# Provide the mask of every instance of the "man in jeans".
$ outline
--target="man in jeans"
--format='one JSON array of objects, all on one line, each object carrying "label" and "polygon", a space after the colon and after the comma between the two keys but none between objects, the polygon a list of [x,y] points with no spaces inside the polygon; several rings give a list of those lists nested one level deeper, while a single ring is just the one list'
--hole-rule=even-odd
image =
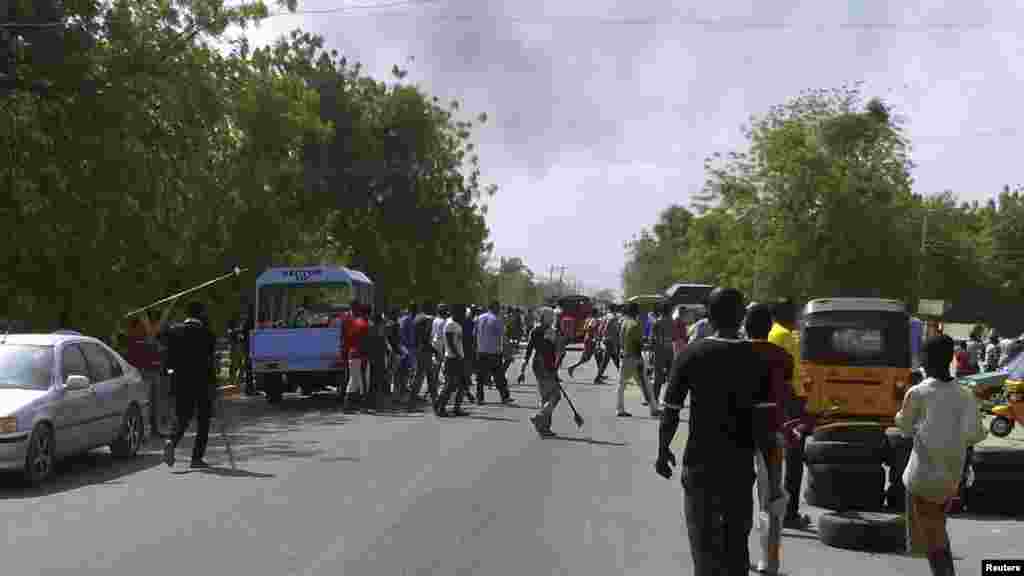
[{"label": "man in jeans", "polygon": [[[807,399],[800,373],[800,358],[795,303],[790,299],[782,299],[775,304],[772,311],[774,322],[768,336],[768,341],[786,350],[793,360],[794,368],[790,386],[794,394],[786,403],[784,417],[788,420],[804,417]],[[804,530],[810,525],[809,516],[798,514],[804,467],[803,440],[785,449],[785,489],[790,496],[784,524],[786,528]]]},{"label": "man in jeans", "polygon": [[436,371],[434,367],[434,351],[432,343],[432,328],[434,319],[427,313],[434,308],[432,303],[425,303],[419,313],[414,316],[413,322],[416,362],[416,370],[410,390],[408,400],[408,407],[410,411],[416,409],[416,405],[420,391],[425,379],[428,386],[428,396],[432,402],[436,397],[437,391],[437,384],[435,379]]},{"label": "man in jeans", "polygon": [[478,403],[483,403],[485,387],[490,383],[492,377],[501,397],[501,401],[507,404],[512,402],[503,365],[502,347],[505,337],[505,329],[504,322],[500,316],[500,304],[496,300],[490,304],[488,311],[478,317],[475,328],[478,358],[477,397]]},{"label": "man in jeans", "polygon": [[622,417],[631,417],[624,407],[624,391],[629,380],[636,380],[641,389],[642,393],[650,408],[651,417],[658,417],[657,400],[651,398],[651,394],[646,376],[642,354],[643,342],[643,329],[639,317],[639,306],[635,303],[630,303],[626,309],[626,316],[621,329],[622,360],[617,398],[617,416]]},{"label": "man in jeans", "polygon": [[770,378],[767,368],[750,343],[739,338],[739,327],[744,314],[743,296],[738,290],[716,288],[709,297],[709,309],[715,335],[689,345],[675,361],[664,399],[655,471],[662,477],[670,479],[676,459],[670,447],[679,425],[679,413],[688,394],[692,396],[688,422],[689,432],[682,461],[683,509],[696,576],[747,575],[750,568],[749,536],[752,525],[752,487],[755,477],[754,470],[753,393],[758,386]]}]

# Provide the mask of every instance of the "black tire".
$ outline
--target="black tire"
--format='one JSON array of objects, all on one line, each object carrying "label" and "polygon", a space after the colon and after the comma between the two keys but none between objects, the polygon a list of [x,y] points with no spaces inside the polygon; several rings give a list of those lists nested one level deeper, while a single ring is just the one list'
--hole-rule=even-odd
[{"label": "black tire", "polygon": [[898,469],[900,475],[907,464],[913,446],[913,438],[902,435],[901,431],[896,428],[890,428],[885,431],[886,439],[886,454],[885,463],[893,469]]},{"label": "black tire", "polygon": [[819,428],[813,431],[812,438],[818,442],[838,442],[881,446],[885,444],[886,438],[885,431],[879,426],[875,424],[862,425],[848,424],[839,426]]},{"label": "black tire", "polygon": [[145,440],[145,433],[144,422],[138,406],[133,404],[129,408],[122,422],[118,435],[110,445],[111,452],[114,457],[123,459],[134,458],[138,453]]},{"label": "black tire", "polygon": [[1024,470],[1024,450],[1013,448],[990,446],[978,446],[973,449],[972,464],[975,470],[976,474],[983,470],[1005,470],[1009,472]]},{"label": "black tire", "polygon": [[804,452],[805,456],[805,462],[809,464],[881,464],[886,454],[883,445],[866,444],[829,441],[819,441],[811,437],[806,440]]},{"label": "black tire", "polygon": [[906,549],[906,534],[905,521],[902,515],[858,512],[844,512],[842,513],[827,513],[820,516],[817,523],[818,533],[821,542],[832,547],[854,550],[874,552],[899,552]]},{"label": "black tire", "polygon": [[808,466],[807,486],[804,496],[809,505],[832,510],[856,510],[875,511],[881,509],[884,496],[885,476],[880,464],[872,465],[852,465],[818,464]]},{"label": "black tire", "polygon": [[989,430],[991,434],[999,438],[1003,438],[1009,436],[1014,427],[1014,422],[1003,416],[995,416],[990,423]]},{"label": "black tire", "polygon": [[52,478],[56,461],[55,440],[53,430],[48,424],[36,424],[30,436],[26,454],[24,473],[25,482],[32,487],[37,487]]}]

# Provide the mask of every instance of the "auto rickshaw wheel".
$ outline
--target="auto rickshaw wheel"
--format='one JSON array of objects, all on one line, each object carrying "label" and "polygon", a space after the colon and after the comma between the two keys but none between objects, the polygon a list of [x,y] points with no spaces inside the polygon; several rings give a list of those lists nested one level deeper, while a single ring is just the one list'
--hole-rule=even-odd
[{"label": "auto rickshaw wheel", "polygon": [[1014,426],[1014,423],[1004,416],[997,416],[990,422],[990,432],[995,436],[1001,438],[1009,436]]}]

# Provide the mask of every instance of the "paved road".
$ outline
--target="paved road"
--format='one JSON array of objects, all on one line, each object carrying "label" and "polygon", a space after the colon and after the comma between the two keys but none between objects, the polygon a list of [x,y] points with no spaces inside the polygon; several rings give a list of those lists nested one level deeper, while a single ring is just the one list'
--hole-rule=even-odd
[{"label": "paved road", "polygon": [[[656,423],[647,417],[635,390],[628,395],[633,420],[616,419],[614,386],[592,386],[593,368],[581,370],[567,388],[587,420],[583,430],[575,430],[567,405],[560,406],[553,426],[560,438],[538,439],[526,419],[536,402],[528,386],[513,389],[521,407],[483,406],[467,418],[439,420],[428,414],[345,415],[327,398],[288,398],[281,407],[269,407],[262,400],[244,400],[235,405],[241,422],[232,435],[240,470],[229,469],[220,439],[213,440],[208,459],[217,467],[207,472],[188,472],[186,444],[173,471],[161,464],[156,445],[133,463],[118,463],[100,451],[66,463],[58,480],[37,494],[18,487],[10,478],[0,482],[0,513],[6,521],[5,565],[20,574],[238,574],[257,575],[318,574],[557,575],[688,574],[692,572],[679,512],[679,483],[655,476],[650,465],[656,452]],[[783,560],[789,574],[924,574],[925,561],[836,550],[825,547],[812,534],[786,533]],[[1024,557],[1024,528],[1018,520],[956,519],[950,525],[961,574],[978,574],[981,557]]]}]

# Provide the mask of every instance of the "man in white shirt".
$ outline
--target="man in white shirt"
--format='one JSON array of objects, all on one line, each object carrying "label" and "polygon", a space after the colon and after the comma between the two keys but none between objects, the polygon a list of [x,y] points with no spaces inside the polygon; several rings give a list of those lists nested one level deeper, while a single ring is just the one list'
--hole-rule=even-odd
[{"label": "man in white shirt", "polygon": [[431,334],[431,344],[434,351],[435,359],[433,378],[435,382],[439,382],[441,377],[442,370],[445,366],[445,348],[444,327],[450,316],[448,304],[439,304],[437,314],[433,320]]},{"label": "man in white shirt", "polygon": [[968,447],[984,440],[986,433],[976,399],[950,375],[949,369],[954,351],[954,342],[949,336],[941,335],[927,339],[923,347],[923,357],[927,378],[907,391],[896,422],[904,434],[914,438],[913,449],[903,475],[907,493],[907,520],[908,550],[911,554],[927,556],[933,574],[954,575],[954,567],[946,525],[945,504],[957,494]]},{"label": "man in white shirt", "polygon": [[434,406],[435,414],[440,417],[448,417],[447,404],[453,392],[455,393],[453,416],[462,416],[468,414],[461,409],[462,399],[468,390],[465,366],[465,354],[463,344],[463,330],[462,325],[466,318],[466,311],[464,305],[453,305],[452,317],[447,319],[444,323],[442,331],[444,342],[445,373],[446,373],[445,385]]}]

